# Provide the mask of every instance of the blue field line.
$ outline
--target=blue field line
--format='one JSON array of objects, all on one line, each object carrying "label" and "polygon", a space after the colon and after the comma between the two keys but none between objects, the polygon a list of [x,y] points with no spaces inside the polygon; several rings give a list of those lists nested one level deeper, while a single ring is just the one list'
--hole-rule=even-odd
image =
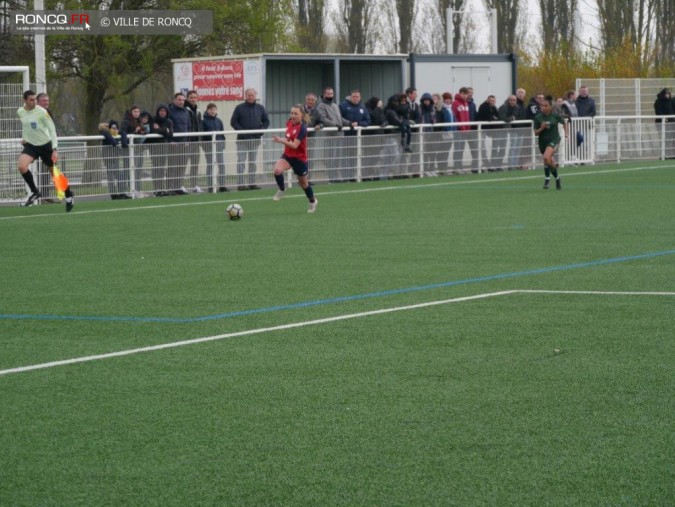
[{"label": "blue field line", "polygon": [[56,315],[4,314],[0,314],[0,319],[13,320],[53,320],[76,321],[125,322],[154,323],[190,323],[210,321],[273,312],[362,300],[450,287],[533,275],[613,264],[638,260],[642,260],[675,254],[675,249],[599,260],[513,272],[490,275],[418,286],[324,299],[246,310],[236,311],[198,317],[184,318],[140,317],[118,316],[78,316]]}]

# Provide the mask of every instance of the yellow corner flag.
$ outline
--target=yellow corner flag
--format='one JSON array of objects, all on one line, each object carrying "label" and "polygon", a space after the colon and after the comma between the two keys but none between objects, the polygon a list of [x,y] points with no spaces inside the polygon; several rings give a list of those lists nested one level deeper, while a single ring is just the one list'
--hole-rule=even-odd
[{"label": "yellow corner flag", "polygon": [[69,187],[69,182],[66,176],[60,171],[55,164],[52,169],[52,178],[58,197],[61,201],[65,196],[65,190]]}]

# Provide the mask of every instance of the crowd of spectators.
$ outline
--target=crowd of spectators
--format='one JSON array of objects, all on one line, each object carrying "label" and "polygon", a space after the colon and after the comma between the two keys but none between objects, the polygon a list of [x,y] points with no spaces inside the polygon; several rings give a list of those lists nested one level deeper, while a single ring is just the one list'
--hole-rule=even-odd
[{"label": "crowd of spectators", "polygon": [[[527,91],[521,88],[500,103],[493,94],[478,105],[472,87],[460,87],[455,94],[422,92],[418,102],[418,91],[413,87],[387,97],[363,97],[358,89],[353,90],[342,100],[337,99],[333,87],[327,85],[320,95],[308,91],[301,109],[313,140],[313,168],[322,169],[331,182],[356,180],[356,129],[368,126],[363,132],[362,168],[364,177],[376,174],[376,167],[409,157],[410,163],[419,163],[419,153],[423,152],[429,168],[441,171],[450,167],[457,172],[476,168],[474,163],[481,145],[483,166],[490,170],[527,168],[531,160],[526,140],[532,137],[531,121],[537,114],[545,95],[539,92],[527,99]],[[198,181],[200,150],[204,152],[209,186],[209,190],[225,192],[225,135],[204,136],[205,133],[221,132],[225,129],[215,104],[209,102],[204,113],[199,110],[198,93],[191,89],[187,94],[176,92],[170,104],[160,104],[153,115],[134,104],[126,113],[122,121],[109,120],[99,125],[99,132],[103,135],[102,152],[111,199],[124,199],[141,190],[142,158],[147,153],[151,160],[154,195],[180,195],[203,192]],[[259,190],[256,179],[257,157],[261,144],[262,133],[249,131],[269,129],[270,121],[265,107],[257,101],[257,91],[250,88],[244,91],[245,100],[235,108],[230,120],[230,127],[240,132],[236,137],[238,190]],[[570,90],[553,102],[553,110],[564,118],[596,116],[596,105],[586,86],[581,86],[578,91]],[[658,95],[654,110],[657,115],[673,115],[673,104],[669,89]],[[120,151],[128,148],[130,134],[135,134],[134,149],[135,189],[130,187],[131,159]],[[482,143],[478,143],[477,126],[472,122],[481,122]],[[160,138],[141,139],[148,133],[160,134]],[[202,133],[194,136],[175,136],[176,133]],[[583,135],[577,132],[577,145],[584,142]],[[423,142],[414,140],[422,132]]]}]

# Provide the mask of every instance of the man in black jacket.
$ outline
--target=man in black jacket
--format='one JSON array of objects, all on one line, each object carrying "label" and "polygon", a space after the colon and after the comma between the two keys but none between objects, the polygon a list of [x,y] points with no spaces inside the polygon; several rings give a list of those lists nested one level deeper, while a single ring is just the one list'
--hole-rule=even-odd
[{"label": "man in black jacket", "polygon": [[[657,98],[654,104],[655,115],[667,118],[658,118],[655,120],[658,125],[657,133],[659,141],[662,137],[662,129],[665,129],[665,159],[673,159],[675,156],[675,116],[675,105],[673,102],[670,90],[668,88],[664,88],[657,94]],[[664,122],[666,125],[659,125]]]},{"label": "man in black jacket", "polygon": [[[506,133],[502,130],[493,130],[496,129],[502,129],[504,125],[483,125],[482,128],[485,136],[485,140],[491,139],[491,150],[488,150],[487,142],[485,144],[485,158],[484,165],[493,170],[500,168],[503,164],[505,154],[506,140]],[[496,104],[496,97],[493,95],[489,95],[485,102],[480,105],[477,114],[477,121],[484,122],[501,122]]]},{"label": "man in black jacket", "polygon": [[[199,163],[200,157],[199,149],[202,139],[200,136],[190,137],[190,144],[187,145],[187,159],[190,165],[190,171],[189,188],[196,193],[202,193],[203,191],[198,184]],[[202,114],[198,107],[198,94],[196,90],[189,90],[187,96],[185,107],[190,114],[190,132],[200,132],[202,124]]]},{"label": "man in black jacket", "polygon": [[[170,145],[170,151],[169,164],[167,178],[169,191],[178,195],[187,195],[188,192],[183,185],[183,180],[188,162],[187,144],[190,140],[187,136],[175,137]],[[182,92],[178,92],[174,95],[172,104],[168,105],[169,117],[172,122],[174,133],[186,133],[190,132],[191,124],[191,114],[185,107],[185,96]]]},{"label": "man in black jacket", "polygon": [[[262,133],[246,133],[237,135],[236,145],[237,149],[238,190],[259,189],[255,182],[256,165],[257,153],[261,143]],[[245,101],[234,108],[230,123],[233,129],[238,131],[267,129],[270,123],[266,109],[260,104],[256,103],[257,93],[255,89],[249,87],[245,92]],[[244,174],[248,158],[248,186],[244,186]]]}]

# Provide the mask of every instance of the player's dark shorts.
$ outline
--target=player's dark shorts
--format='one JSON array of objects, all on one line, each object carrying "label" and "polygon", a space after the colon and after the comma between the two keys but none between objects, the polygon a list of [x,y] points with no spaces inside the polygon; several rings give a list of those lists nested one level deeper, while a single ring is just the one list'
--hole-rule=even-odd
[{"label": "player's dark shorts", "polygon": [[34,159],[40,158],[46,166],[50,167],[54,166],[51,158],[52,156],[52,147],[51,142],[44,145],[39,146],[35,146],[29,143],[24,143],[22,153],[30,156]]},{"label": "player's dark shorts", "polygon": [[548,147],[552,147],[555,151],[556,150],[559,143],[560,142],[553,142],[555,141],[547,142],[543,142],[539,141],[539,149],[542,155]]},{"label": "player's dark shorts", "polygon": [[289,157],[283,154],[281,158],[287,161],[291,167],[294,173],[298,176],[307,176],[309,169],[308,162],[303,161],[296,158]]}]

